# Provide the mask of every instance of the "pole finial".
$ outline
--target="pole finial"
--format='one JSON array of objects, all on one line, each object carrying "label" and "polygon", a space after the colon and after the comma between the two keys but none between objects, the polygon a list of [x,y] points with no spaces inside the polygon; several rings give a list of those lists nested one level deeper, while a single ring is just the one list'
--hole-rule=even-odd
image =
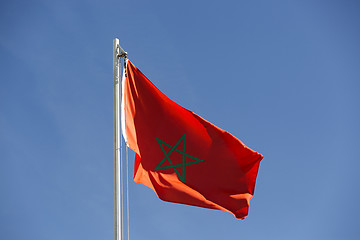
[{"label": "pole finial", "polygon": [[127,52],[125,52],[122,48],[119,43],[119,39],[117,38],[115,38],[114,41],[114,45],[115,49],[114,49],[116,53],[116,57],[118,58],[122,57],[126,57],[127,56]]}]

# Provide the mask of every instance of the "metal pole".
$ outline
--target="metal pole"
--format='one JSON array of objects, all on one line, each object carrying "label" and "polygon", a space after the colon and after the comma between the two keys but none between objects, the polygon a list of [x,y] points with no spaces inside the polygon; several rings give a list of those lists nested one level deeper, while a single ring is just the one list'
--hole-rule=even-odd
[{"label": "metal pole", "polygon": [[114,240],[122,240],[121,227],[121,218],[122,214],[120,192],[121,183],[120,170],[120,164],[122,160],[122,145],[121,138],[120,115],[120,79],[120,66],[121,68],[120,59],[121,57],[125,57],[127,53],[120,47],[119,43],[119,39],[115,38],[113,41],[113,94],[114,104],[113,102],[114,110],[114,172]]},{"label": "metal pole", "polygon": [[121,240],[121,226],[120,228],[121,223],[120,219],[121,215],[120,198],[120,190],[121,182],[119,165],[120,167],[121,150],[120,146],[121,142],[120,135],[120,110],[119,106],[120,92],[119,75],[120,69],[120,65],[119,61],[120,59],[119,50],[118,45],[119,47],[119,40],[114,38],[113,43],[113,97],[114,101],[113,105],[114,109],[114,240]]}]

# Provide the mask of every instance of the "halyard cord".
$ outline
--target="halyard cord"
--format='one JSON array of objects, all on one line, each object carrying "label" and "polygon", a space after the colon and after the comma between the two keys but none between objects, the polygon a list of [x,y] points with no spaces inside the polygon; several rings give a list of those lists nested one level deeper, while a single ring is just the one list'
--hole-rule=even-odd
[{"label": "halyard cord", "polygon": [[[130,223],[129,214],[129,169],[128,152],[128,148],[127,143],[125,147],[126,149],[125,156],[126,164],[125,162],[126,172],[126,204],[127,214],[126,218],[127,234],[127,239],[129,240],[130,226],[129,228]],[[121,191],[121,206],[122,214],[123,212],[124,206],[124,203],[124,187],[122,183],[120,193]],[[122,235],[124,235],[125,226],[123,214],[121,216],[122,219],[121,224],[122,231]],[[124,56],[124,69],[123,73],[126,78],[126,71],[127,55]],[[120,168],[121,173],[123,173],[123,161],[121,161]],[[121,145],[121,149],[122,147],[122,140],[120,141]],[[120,90],[124,91],[124,88]]]},{"label": "halyard cord", "polygon": [[130,240],[129,235],[129,223],[130,225],[129,218],[129,169],[128,152],[128,146],[126,146],[126,174],[127,194],[126,192],[127,200],[127,226],[128,240]]},{"label": "halyard cord", "polygon": [[[125,147],[126,149],[126,184],[126,194],[127,212],[127,228],[128,240],[130,240],[129,235],[129,228],[130,223],[129,214],[129,169],[128,152],[128,148],[127,143]],[[126,72],[127,55],[125,55],[124,58],[124,70],[123,75],[124,73],[126,78],[127,77]],[[121,90],[124,91],[124,89]]]}]

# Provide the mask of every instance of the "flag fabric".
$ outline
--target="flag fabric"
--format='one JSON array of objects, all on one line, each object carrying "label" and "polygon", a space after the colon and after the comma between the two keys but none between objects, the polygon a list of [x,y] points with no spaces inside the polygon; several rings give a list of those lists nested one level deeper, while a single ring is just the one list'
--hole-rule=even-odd
[{"label": "flag fabric", "polygon": [[127,59],[122,81],[122,132],[127,145],[136,153],[135,160],[134,181],[150,187],[161,200],[226,211],[234,214],[237,219],[244,219],[248,214],[249,201],[253,197],[256,179],[260,162],[263,156],[247,147],[237,138],[190,111],[182,107],[167,97],[151,83],[141,71]]}]

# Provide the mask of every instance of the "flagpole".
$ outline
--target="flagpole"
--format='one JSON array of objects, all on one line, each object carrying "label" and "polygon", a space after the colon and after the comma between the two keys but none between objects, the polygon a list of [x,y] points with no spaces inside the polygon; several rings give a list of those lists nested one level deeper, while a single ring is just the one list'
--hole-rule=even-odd
[{"label": "flagpole", "polygon": [[121,138],[120,115],[120,70],[121,62],[120,58],[125,57],[127,53],[120,47],[119,43],[119,39],[115,38],[113,41],[113,94],[114,104],[113,102],[114,110],[114,172],[114,240],[122,240],[121,225],[121,219],[122,213],[120,192],[121,183],[120,168],[122,160],[122,149]]}]

